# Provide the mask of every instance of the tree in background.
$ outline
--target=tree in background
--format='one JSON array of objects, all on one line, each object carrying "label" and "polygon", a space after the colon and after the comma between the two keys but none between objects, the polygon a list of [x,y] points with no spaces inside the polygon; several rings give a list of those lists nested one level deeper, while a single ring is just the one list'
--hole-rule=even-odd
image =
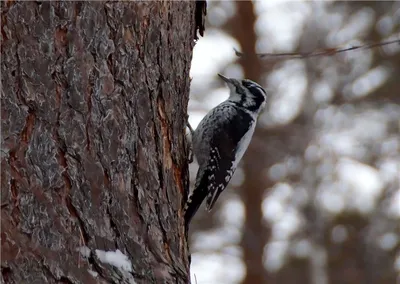
[{"label": "tree in background", "polygon": [[[254,53],[296,52],[302,54],[321,49],[329,50],[336,47],[366,44],[399,38],[400,26],[400,6],[398,2],[300,2],[272,4],[261,2],[238,2],[214,1],[210,3],[207,34],[212,42],[223,36],[232,48],[235,41],[245,56],[235,61],[214,57],[221,64],[206,69],[218,69],[227,76],[245,77],[260,82],[270,93],[269,109],[262,115],[252,142],[237,173],[211,215],[199,213],[192,226],[193,266],[199,283],[395,283],[400,271],[400,124],[400,68],[400,48],[398,43],[377,48],[346,52],[331,56],[296,59],[289,57],[265,57],[261,60]],[[210,84],[198,74],[194,77],[192,90],[193,98],[200,100],[196,95],[209,93]],[[199,104],[192,103],[192,111],[199,109]]]},{"label": "tree in background", "polygon": [[185,137],[186,111],[189,89],[189,71],[194,43],[193,36],[202,19],[202,12],[195,17],[196,2],[131,2],[127,1],[99,2],[2,1],[1,6],[1,71],[2,75],[1,108],[2,117],[1,192],[1,283],[187,283],[189,274],[186,240],[182,216],[183,200],[188,184],[187,158]]}]

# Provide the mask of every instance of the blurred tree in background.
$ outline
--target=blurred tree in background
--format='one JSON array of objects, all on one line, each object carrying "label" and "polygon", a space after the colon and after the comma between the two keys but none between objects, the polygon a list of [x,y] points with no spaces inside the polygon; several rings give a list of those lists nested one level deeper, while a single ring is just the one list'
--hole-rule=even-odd
[{"label": "blurred tree in background", "polygon": [[[195,125],[208,110],[227,97],[228,91],[215,76],[218,71],[230,77],[253,79],[265,86],[270,96],[267,109],[262,115],[252,142],[232,181],[213,211],[209,214],[201,209],[191,225],[192,279],[194,273],[198,283],[397,283],[400,278],[400,45],[395,43],[377,48],[345,52],[331,56],[298,59],[284,58],[258,58],[254,53],[295,52],[304,53],[317,50],[366,44],[400,38],[400,2],[290,2],[276,1],[242,2],[211,1],[208,7],[208,23],[205,38],[200,40],[195,48],[192,72],[193,77],[189,107],[191,123]],[[234,46],[246,55],[240,58],[234,55]],[[191,177],[195,177],[196,163],[191,168]]]}]

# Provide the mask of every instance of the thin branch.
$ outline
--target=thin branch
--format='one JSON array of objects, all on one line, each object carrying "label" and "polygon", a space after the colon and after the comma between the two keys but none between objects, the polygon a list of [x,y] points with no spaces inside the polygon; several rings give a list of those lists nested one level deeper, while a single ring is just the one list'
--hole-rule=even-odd
[{"label": "thin branch", "polygon": [[[383,46],[392,44],[397,43],[400,45],[400,39],[396,39],[394,40],[386,41],[368,44],[356,46],[345,48],[328,48],[309,52],[301,53],[297,52],[279,53],[270,53],[256,54],[261,59],[281,57],[284,58],[290,58],[292,59],[299,58],[303,59],[306,58],[322,56],[332,56],[341,53],[354,50],[363,49],[370,49]],[[245,54],[235,49],[234,49],[236,56],[241,57],[247,56]]]}]

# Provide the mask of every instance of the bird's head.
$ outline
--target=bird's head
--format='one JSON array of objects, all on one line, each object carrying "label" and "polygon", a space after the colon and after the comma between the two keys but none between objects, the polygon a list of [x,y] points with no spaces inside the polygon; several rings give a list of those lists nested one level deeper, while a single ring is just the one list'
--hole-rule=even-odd
[{"label": "bird's head", "polygon": [[264,107],[267,99],[267,94],[265,90],[258,84],[248,79],[238,80],[239,79],[228,78],[220,74],[217,75],[226,82],[230,90],[229,100],[237,103],[250,111],[258,114]]}]

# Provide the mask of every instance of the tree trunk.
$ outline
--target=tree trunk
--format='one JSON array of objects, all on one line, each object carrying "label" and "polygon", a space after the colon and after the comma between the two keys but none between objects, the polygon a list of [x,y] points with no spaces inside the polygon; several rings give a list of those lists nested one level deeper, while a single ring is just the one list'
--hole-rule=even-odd
[{"label": "tree trunk", "polygon": [[[189,283],[189,268],[182,210],[188,184],[186,141],[184,135],[190,79],[189,75],[195,26],[195,2],[15,2],[1,2],[2,89],[1,212],[2,283]],[[103,251],[114,252],[107,256]]]},{"label": "tree trunk", "polygon": [[[260,174],[260,169],[264,169],[269,161],[266,159],[257,157],[264,156],[263,147],[259,145],[254,145],[262,139],[256,130],[251,143],[243,159],[244,182],[240,188],[240,195],[245,206],[245,218],[241,244],[243,251],[243,257],[246,268],[246,274],[242,282],[243,284],[252,283],[265,283],[269,282],[268,275],[263,264],[263,254],[265,246],[270,234],[270,229],[264,226],[262,212],[262,203],[264,195],[264,190],[270,186],[267,181],[264,175]],[[258,82],[262,82],[260,76],[264,68],[255,53],[255,48],[257,36],[253,27],[257,19],[253,2],[250,1],[236,2],[236,8],[243,13],[237,13],[236,17],[232,18],[232,28],[231,33],[239,42],[246,57],[240,61],[244,72],[244,77]]]}]

